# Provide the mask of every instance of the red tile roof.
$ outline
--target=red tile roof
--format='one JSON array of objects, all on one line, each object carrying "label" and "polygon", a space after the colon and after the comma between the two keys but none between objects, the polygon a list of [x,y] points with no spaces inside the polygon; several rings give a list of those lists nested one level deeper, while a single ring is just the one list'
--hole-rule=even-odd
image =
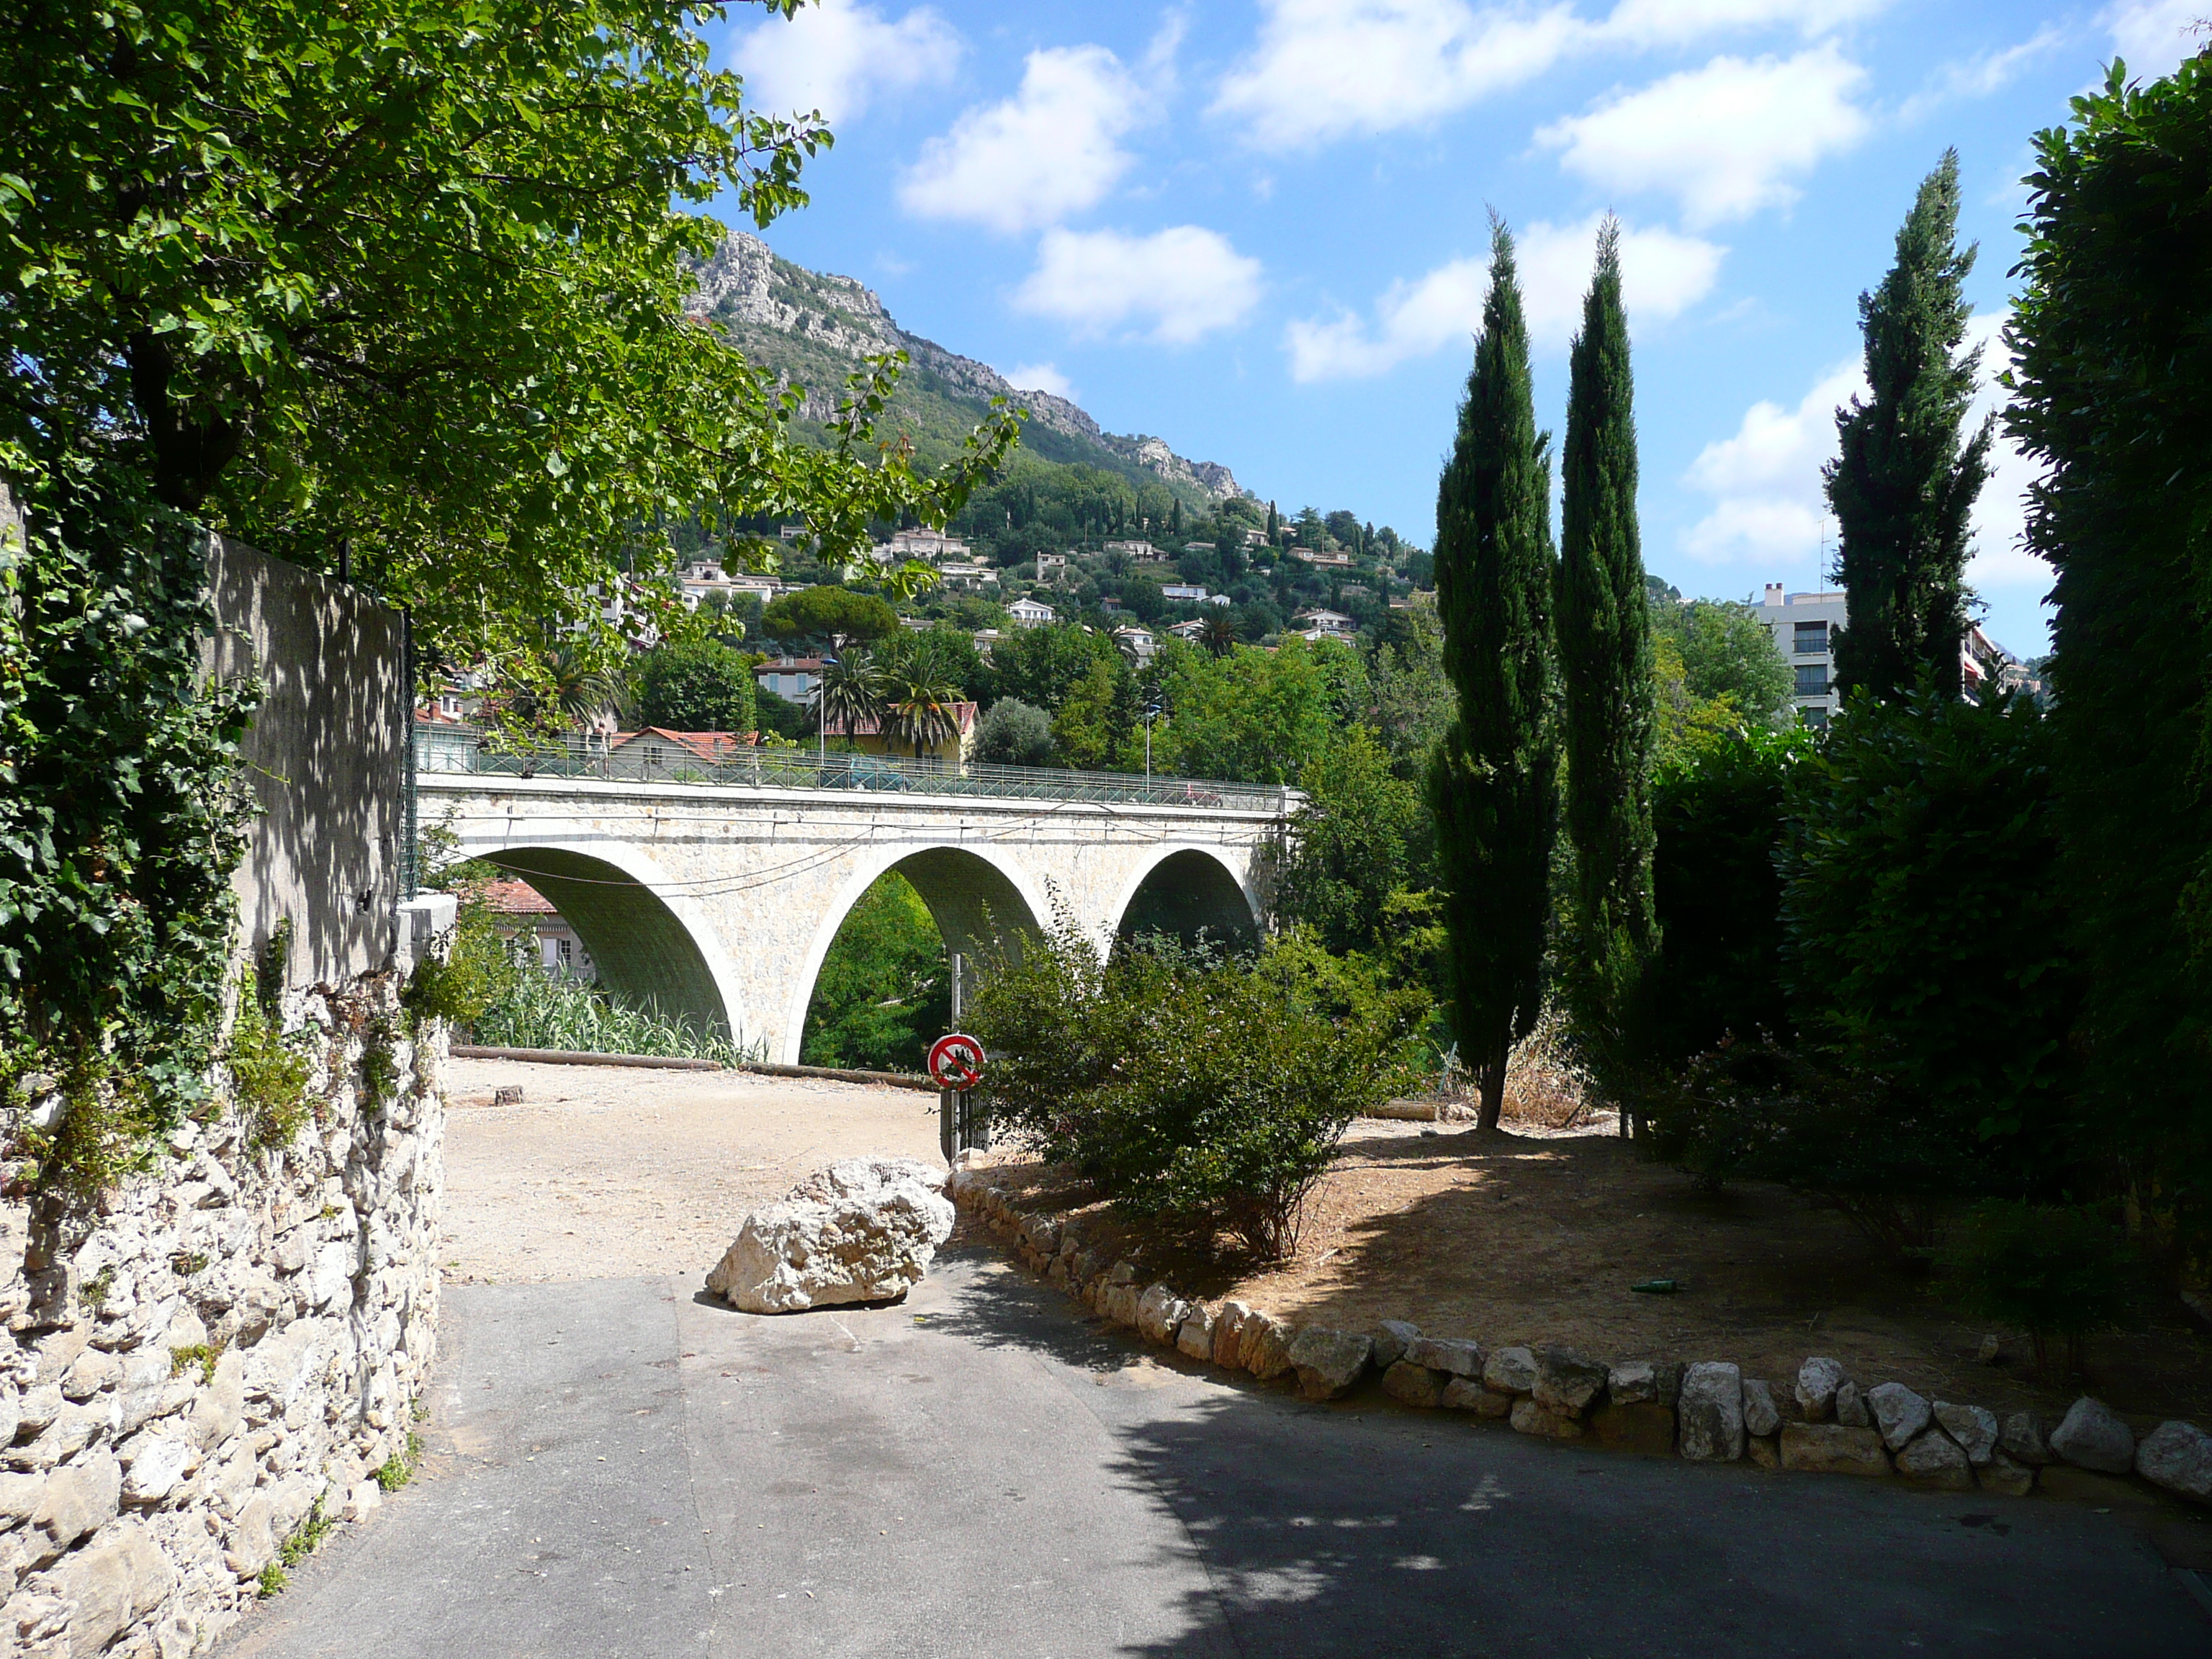
[{"label": "red tile roof", "polygon": [[751,748],[757,733],[733,733],[713,732],[679,732],[650,726],[635,732],[616,732],[609,740],[610,753],[640,739],[651,739],[675,744],[700,759],[712,763],[727,759]]},{"label": "red tile roof", "polygon": [[558,915],[556,908],[526,881],[512,878],[500,878],[487,882],[483,888],[483,898],[488,908],[496,915],[513,916],[534,915]]}]

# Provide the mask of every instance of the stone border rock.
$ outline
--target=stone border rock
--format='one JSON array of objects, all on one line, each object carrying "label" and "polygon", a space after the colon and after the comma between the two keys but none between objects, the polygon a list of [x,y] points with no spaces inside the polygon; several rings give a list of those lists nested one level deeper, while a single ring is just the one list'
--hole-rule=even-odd
[{"label": "stone border rock", "polygon": [[1143,1285],[1138,1267],[1087,1241],[1080,1222],[1022,1212],[976,1168],[954,1168],[945,1190],[956,1206],[975,1211],[1032,1271],[1106,1317],[1188,1358],[1267,1380],[1292,1376],[1301,1398],[1336,1400],[1376,1374],[1385,1395],[1415,1409],[1461,1411],[1538,1437],[1704,1462],[1750,1462],[1762,1468],[1888,1478],[1930,1490],[2027,1495],[2043,1468],[2058,1463],[2140,1480],[2194,1503],[2212,1507],[2212,1435],[2191,1422],[2166,1421],[2139,1442],[2128,1425],[2100,1401],[2079,1398],[2054,1428],[2032,1410],[1998,1416],[1978,1404],[1929,1399],[1897,1382],[1861,1387],[1833,1358],[1808,1358],[1785,1389],[1723,1361],[1606,1363],[1559,1346],[1514,1346],[1489,1351],[1475,1339],[1431,1336],[1405,1321],[1386,1321],[1370,1333],[1294,1327],[1234,1299],[1208,1308],[1163,1283]]}]

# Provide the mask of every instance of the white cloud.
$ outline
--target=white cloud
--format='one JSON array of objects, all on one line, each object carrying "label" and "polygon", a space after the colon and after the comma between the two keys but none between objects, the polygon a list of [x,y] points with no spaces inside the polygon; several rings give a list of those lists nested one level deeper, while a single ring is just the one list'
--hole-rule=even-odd
[{"label": "white cloud", "polygon": [[736,38],[734,62],[746,78],[748,100],[761,108],[783,113],[819,109],[833,125],[860,117],[875,95],[942,82],[953,73],[963,47],[958,35],[932,8],[917,8],[893,23],[874,7],[843,0],[820,0],[787,20],[770,18]]},{"label": "white cloud", "polygon": [[2113,51],[2125,61],[2130,77],[2148,81],[2165,75],[2204,46],[2208,37],[2200,26],[2212,11],[2204,0],[2122,0],[2106,9],[2099,20],[2110,29]]},{"label": "white cloud", "polygon": [[1020,89],[1011,98],[964,112],[948,133],[929,140],[899,185],[899,200],[908,211],[919,216],[965,221],[1011,234],[1056,222],[1102,200],[1134,160],[1118,141],[1152,113],[1148,99],[1113,53],[1096,45],[1041,50],[1029,54]]},{"label": "white cloud", "polygon": [[[1357,316],[1293,321],[1285,335],[1294,380],[1302,383],[1380,374],[1402,362],[1468,340],[1479,330],[1488,278],[1488,259],[1470,258],[1450,262],[1412,282],[1399,281],[1381,297],[1372,322]],[[1589,285],[1600,215],[1572,225],[1533,224],[1516,237],[1525,309],[1533,338],[1540,345],[1556,347],[1568,341],[1580,324],[1583,296]],[[1726,250],[1716,244],[1663,229],[1624,229],[1622,245],[1624,293],[1632,325],[1676,317],[1711,291]]]},{"label": "white cloud", "polygon": [[[1714,499],[1710,511],[1687,534],[1690,555],[1708,563],[1775,566],[1809,562],[1817,556],[1825,531],[1832,554],[1834,529],[1825,500],[1822,468],[1837,453],[1836,410],[1868,389],[1856,356],[1826,371],[1793,409],[1765,400],[1751,406],[1734,435],[1707,445],[1690,467],[1686,482]],[[1978,500],[1972,522],[1974,552],[1966,572],[1970,584],[1984,590],[2026,585],[2047,587],[2051,573],[2023,545],[2027,490],[2038,468],[2007,439],[2000,425],[1992,447],[1992,474]],[[1969,343],[1984,345],[1980,389],[1966,425],[1969,434],[2004,400],[1995,378],[2008,363],[1998,337],[2010,313],[1999,312],[1976,318],[1970,325]]]},{"label": "white cloud", "polygon": [[[1541,345],[1564,345],[1581,326],[1584,295],[1589,289],[1601,216],[1595,213],[1578,224],[1534,223],[1515,238],[1525,309],[1533,337]],[[1642,323],[1668,320],[1682,313],[1712,289],[1726,249],[1716,243],[1663,228],[1633,229],[1623,227],[1621,245],[1623,295],[1632,329]]]},{"label": "white cloud", "polygon": [[1065,374],[1050,362],[1018,365],[1004,372],[1004,379],[1017,390],[1040,392],[1073,401],[1077,396],[1076,388]]},{"label": "white cloud", "polygon": [[1565,0],[1507,0],[1506,3],[1476,5],[1467,0],[1264,0],[1266,16],[1252,51],[1222,79],[1213,107],[1216,114],[1243,122],[1250,142],[1269,150],[1306,151],[1348,135],[1388,131],[1424,124],[1536,78],[1571,54],[1604,49],[1678,46],[1728,31],[1791,27],[1805,38],[1817,38],[1843,23],[1884,9],[1890,0],[1621,0],[1603,19],[1588,19]]},{"label": "white cloud", "polygon": [[1267,150],[1304,150],[1355,132],[1382,132],[1424,123],[1541,74],[1577,42],[1586,28],[1568,4],[1474,9],[1461,0],[1270,0],[1255,51],[1223,79],[1213,106],[1216,113],[1243,124],[1249,141]]},{"label": "white cloud", "polygon": [[1054,228],[1042,238],[1037,266],[1014,296],[1019,309],[1068,321],[1079,334],[1099,334],[1150,319],[1149,337],[1164,343],[1189,343],[1209,332],[1240,323],[1259,301],[1262,271],[1260,261],[1240,254],[1218,233],[1195,226],[1180,226],[1139,237],[1110,230],[1079,233]]},{"label": "white cloud", "polygon": [[1765,399],[1752,405],[1733,436],[1708,444],[1690,467],[1686,482],[1715,499],[1713,507],[1687,534],[1687,551],[1704,562],[1765,564],[1803,560],[1818,550],[1826,512],[1820,468],[1836,449],[1835,410],[1866,386],[1856,356],[1828,370],[1793,409]]},{"label": "white cloud", "polygon": [[1601,29],[1611,39],[1656,45],[1676,44],[1730,28],[1753,28],[1794,25],[1805,37],[1816,37],[1840,25],[1886,9],[1890,0],[1620,0]]},{"label": "white cloud", "polygon": [[2065,45],[2069,37],[2066,30],[2047,23],[2029,39],[2008,47],[1992,49],[1942,67],[1925,89],[1905,100],[1898,112],[1899,121],[1914,121],[1950,102],[1992,95],[2009,84],[2033,62]]},{"label": "white cloud", "polygon": [[1691,226],[1705,227],[1795,200],[1797,191],[1791,177],[1808,171],[1826,155],[1851,147],[1869,130],[1869,117],[1854,99],[1868,76],[1830,42],[1787,58],[1717,57],[1698,70],[1680,72],[1633,92],[1614,96],[1583,115],[1563,118],[1538,131],[1538,143],[1562,150],[1562,166],[1610,190],[1663,191],[1676,196]]}]

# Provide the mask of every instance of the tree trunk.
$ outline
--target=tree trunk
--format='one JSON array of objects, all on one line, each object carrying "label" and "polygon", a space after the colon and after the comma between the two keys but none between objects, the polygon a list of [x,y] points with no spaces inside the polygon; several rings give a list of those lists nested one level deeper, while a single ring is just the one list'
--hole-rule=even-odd
[{"label": "tree trunk", "polygon": [[1503,1103],[1510,1051],[1503,1051],[1486,1058],[1479,1071],[1479,1100],[1477,1127],[1480,1132],[1492,1132],[1500,1129]]}]

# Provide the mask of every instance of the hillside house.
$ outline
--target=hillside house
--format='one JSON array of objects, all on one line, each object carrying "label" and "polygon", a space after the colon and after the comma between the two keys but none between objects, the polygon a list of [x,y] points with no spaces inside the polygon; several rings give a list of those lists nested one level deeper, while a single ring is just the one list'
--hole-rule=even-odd
[{"label": "hillside house", "polygon": [[939,563],[945,560],[968,561],[973,556],[969,545],[939,531],[916,528],[895,532],[886,541],[877,545],[874,555],[883,562],[897,562],[909,558]]},{"label": "hillside house", "polygon": [[1149,629],[1134,625],[1127,625],[1114,629],[1113,634],[1116,645],[1133,658],[1139,667],[1150,662],[1158,651],[1157,638]]},{"label": "hillside house", "polygon": [[539,965],[549,974],[586,981],[596,981],[596,969],[591,955],[574,930],[550,902],[523,880],[504,877],[485,883],[482,894],[496,933],[503,939],[513,939],[526,932],[535,932]]},{"label": "hillside house", "polygon": [[[904,759],[916,758],[912,743],[885,735],[882,720],[865,719],[848,725],[837,721],[828,725],[823,734],[828,739],[845,741],[860,753]],[[922,758],[946,765],[963,764],[973,752],[978,705],[970,700],[950,705],[957,725],[957,732],[925,750]]]},{"label": "hillside house", "polygon": [[823,663],[818,655],[801,658],[787,655],[757,665],[753,672],[757,685],[787,701],[803,704],[811,702],[822,675]]},{"label": "hillside house", "polygon": [[1325,637],[1343,637],[1357,633],[1356,620],[1350,616],[1327,609],[1315,608],[1298,611],[1293,618],[1293,623],[1304,624],[1302,633],[1310,640]]},{"label": "hillside house", "polygon": [[1029,597],[1014,601],[1006,607],[1010,619],[1015,626],[1024,628],[1050,624],[1056,619],[1056,613],[1053,606]]}]

